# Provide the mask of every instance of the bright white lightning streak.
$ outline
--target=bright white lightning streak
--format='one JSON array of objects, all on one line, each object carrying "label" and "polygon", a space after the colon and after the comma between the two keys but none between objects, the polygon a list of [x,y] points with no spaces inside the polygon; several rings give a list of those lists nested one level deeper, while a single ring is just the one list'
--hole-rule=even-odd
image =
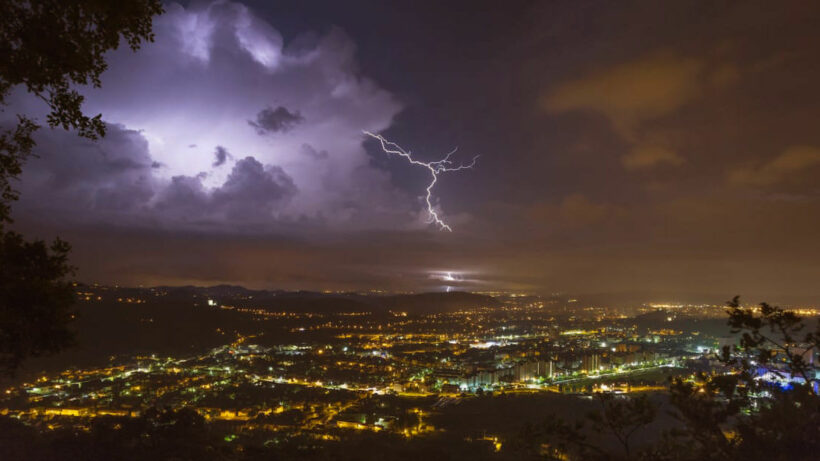
[{"label": "bright white lightning streak", "polygon": [[410,152],[405,150],[398,145],[385,139],[384,137],[364,130],[363,133],[379,141],[384,152],[398,155],[406,159],[409,163],[427,168],[431,172],[432,179],[426,189],[426,195],[425,199],[428,213],[430,217],[430,223],[436,223],[441,230],[446,230],[452,232],[452,228],[444,222],[435,210],[431,200],[432,198],[432,190],[438,179],[440,173],[455,171],[472,168],[475,164],[479,156],[475,156],[469,164],[463,164],[456,166],[451,166],[454,164],[448,159],[457,151],[457,148],[447,154],[443,159],[432,162],[422,162],[413,158]]}]

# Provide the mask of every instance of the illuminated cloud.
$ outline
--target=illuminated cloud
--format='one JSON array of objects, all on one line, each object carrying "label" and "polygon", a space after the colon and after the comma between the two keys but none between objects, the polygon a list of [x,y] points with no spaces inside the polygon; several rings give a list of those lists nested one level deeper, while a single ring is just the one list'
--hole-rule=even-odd
[{"label": "illuminated cloud", "polygon": [[429,275],[429,278],[435,280],[447,282],[456,282],[464,280],[461,274],[451,271],[445,271],[441,272],[434,272]]},{"label": "illuminated cloud", "polygon": [[[704,82],[703,62],[696,59],[652,55],[589,74],[582,78],[564,83],[544,95],[541,101],[545,110],[551,113],[579,112],[596,113],[606,117],[617,134],[632,145],[630,151],[621,157],[621,163],[627,171],[651,168],[662,164],[679,167],[685,160],[669,146],[650,141],[653,137],[643,126],[649,122],[677,111],[702,93]],[[719,80],[722,85],[728,84],[730,77],[725,70]]]},{"label": "illuminated cloud", "polygon": [[228,219],[246,219],[272,217],[272,213],[277,210],[277,204],[295,195],[297,191],[290,176],[279,166],[264,166],[254,158],[249,156],[237,162],[223,185],[212,192],[211,199],[216,209],[224,209]]},{"label": "illuminated cloud", "polygon": [[223,185],[208,192],[202,183],[203,175],[195,176],[174,176],[170,183],[161,193],[154,206],[157,211],[164,213],[169,220],[178,220],[187,221],[208,219],[212,221],[221,218],[239,223],[268,221],[275,218],[281,204],[294,196],[297,191],[291,179],[280,167],[272,166],[265,167],[252,157],[247,157],[235,163],[231,172]]},{"label": "illuminated cloud", "polygon": [[556,113],[579,111],[598,113],[607,117],[617,132],[626,139],[633,140],[636,136],[636,129],[644,122],[667,114],[681,107],[699,94],[702,63],[695,59],[650,56],[592,73],[582,78],[564,83],[545,94],[542,100],[543,107],[549,112]]},{"label": "illuminated cloud", "polygon": [[301,152],[308,157],[315,160],[322,160],[327,159],[329,155],[326,150],[318,151],[309,144],[306,143],[301,146]]},{"label": "illuminated cloud", "polygon": [[810,146],[794,146],[787,149],[782,153],[769,161],[755,167],[738,168],[730,172],[728,177],[730,184],[741,186],[770,186],[782,183],[797,183],[807,178],[810,171],[820,169],[820,149]]},{"label": "illuminated cloud", "polygon": [[37,135],[36,156],[29,161],[20,186],[22,197],[19,207],[45,211],[45,215],[68,213],[84,218],[90,215],[119,220],[122,216],[142,213],[160,185],[154,176],[165,167],[152,159],[148,152],[147,142],[138,131],[128,129],[120,125],[109,124],[107,136],[96,142],[80,139],[73,133],[57,130],[40,129]]},{"label": "illuminated cloud", "polygon": [[[169,4],[154,25],[156,40],[135,54],[125,48],[109,55],[109,68],[102,76],[102,89],[87,89],[86,112],[101,113],[112,128],[103,142],[96,144],[68,135],[41,129],[38,149],[49,161],[33,162],[25,174],[26,190],[21,207],[44,209],[55,208],[64,200],[51,196],[61,190],[82,196],[65,203],[73,218],[87,221],[110,220],[99,208],[119,207],[118,219],[173,226],[176,221],[233,229],[245,221],[268,224],[270,228],[296,223],[354,229],[381,228],[413,228],[418,206],[392,185],[388,173],[372,165],[363,146],[362,129],[384,131],[401,108],[395,98],[357,71],[353,42],[337,28],[307,41],[296,37],[287,48],[280,33],[242,4],[222,1],[189,5]],[[50,188],[36,177],[51,177],[61,188]],[[76,166],[88,164],[86,169],[75,172]],[[52,152],[58,145],[63,157]],[[32,102],[19,98],[24,105]]]},{"label": "illuminated cloud", "polygon": [[621,157],[621,162],[624,167],[629,170],[637,170],[656,166],[660,164],[666,164],[674,166],[680,165],[684,163],[684,159],[673,151],[663,147],[648,145],[640,145],[635,147],[627,154]]}]

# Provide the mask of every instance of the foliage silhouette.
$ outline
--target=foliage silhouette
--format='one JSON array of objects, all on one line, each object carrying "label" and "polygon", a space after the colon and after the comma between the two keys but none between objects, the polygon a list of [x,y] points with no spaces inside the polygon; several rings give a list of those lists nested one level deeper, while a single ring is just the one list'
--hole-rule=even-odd
[{"label": "foliage silhouette", "polygon": [[[656,421],[658,407],[645,396],[617,398],[608,394],[597,394],[601,409],[572,424],[550,415],[543,423],[527,425],[517,440],[517,447],[523,457],[557,460],[579,459],[590,460],[660,460],[679,461],[712,460],[813,460],[820,447],[820,399],[817,395],[817,378],[809,357],[820,349],[819,321],[812,331],[803,319],[792,312],[764,303],[755,308],[743,307],[737,297],[727,303],[728,323],[734,334],[742,333],[738,346],[724,348],[716,357],[725,368],[723,373],[698,373],[693,381],[678,377],[670,380],[668,411],[678,424],[656,441],[645,441],[637,448],[631,442],[634,435]],[[761,377],[765,374],[785,379],[783,386]],[[604,446],[600,441],[607,438],[615,439],[618,449]]]},{"label": "foliage silhouette", "polygon": [[[45,103],[48,109],[46,120],[49,127],[76,131],[79,136],[94,140],[105,135],[106,128],[100,114],[89,116],[82,112],[83,97],[75,87],[83,85],[101,86],[100,76],[106,69],[105,53],[118,47],[122,39],[135,51],[143,42],[153,40],[152,17],[163,12],[160,0],[80,0],[67,2],[59,0],[6,0],[0,3],[0,109],[6,107],[12,91],[18,89],[34,95]],[[0,237],[2,244],[0,255],[0,354],[0,372],[12,375],[26,357],[55,352],[71,343],[71,335],[67,326],[72,317],[68,312],[73,300],[66,277],[72,272],[66,258],[70,247],[59,238],[49,245],[40,240],[28,241],[19,234],[6,229],[11,222],[11,203],[20,197],[12,183],[19,178],[26,159],[32,155],[35,147],[34,134],[40,127],[37,120],[24,114],[17,114],[14,127],[0,127]]]}]

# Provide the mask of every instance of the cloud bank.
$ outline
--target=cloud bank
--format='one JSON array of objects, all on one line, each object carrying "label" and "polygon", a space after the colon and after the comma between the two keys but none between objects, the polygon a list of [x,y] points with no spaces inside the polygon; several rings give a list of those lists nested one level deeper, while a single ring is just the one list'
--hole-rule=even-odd
[{"label": "cloud bank", "polygon": [[[86,112],[103,114],[109,126],[109,135],[97,145],[67,133],[41,129],[37,150],[41,157],[31,162],[21,183],[24,191],[20,209],[54,212],[83,221],[131,221],[168,227],[179,226],[229,230],[252,223],[262,230],[297,224],[346,229],[403,228],[416,225],[418,209],[414,200],[392,185],[388,173],[372,165],[363,146],[362,130],[382,131],[402,108],[395,98],[358,71],[353,42],[341,31],[333,28],[324,37],[309,33],[285,43],[281,34],[243,5],[230,2],[215,2],[184,7],[170,3],[166,13],[155,20],[156,41],[136,53],[121,49],[108,55],[109,69],[102,77],[102,89],[87,89]],[[34,104],[18,94],[20,106]]]}]

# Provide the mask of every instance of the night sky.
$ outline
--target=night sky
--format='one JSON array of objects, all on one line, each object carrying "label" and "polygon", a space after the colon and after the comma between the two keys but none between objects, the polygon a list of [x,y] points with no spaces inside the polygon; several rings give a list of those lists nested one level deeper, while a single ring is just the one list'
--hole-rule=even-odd
[{"label": "night sky", "polygon": [[[102,113],[110,132],[98,144],[60,130],[39,130],[36,158],[29,161],[18,187],[23,195],[15,210],[16,228],[42,238],[59,235],[72,243],[78,280],[128,285],[233,283],[262,288],[430,290],[451,286],[467,290],[524,289],[537,292],[608,293],[656,299],[709,298],[719,303],[738,293],[758,300],[820,300],[820,8],[815,1],[735,2],[305,1],[169,3],[154,25],[157,40],[135,54],[124,48],[111,54],[101,89],[84,89],[86,113]],[[480,155],[475,168],[441,175],[434,191],[437,210],[454,230],[448,233],[429,224],[423,197],[429,174],[384,151],[361,131],[379,132],[423,161],[436,161],[457,146],[456,163]],[[22,111],[44,117],[45,107],[19,91],[2,121]]]}]

